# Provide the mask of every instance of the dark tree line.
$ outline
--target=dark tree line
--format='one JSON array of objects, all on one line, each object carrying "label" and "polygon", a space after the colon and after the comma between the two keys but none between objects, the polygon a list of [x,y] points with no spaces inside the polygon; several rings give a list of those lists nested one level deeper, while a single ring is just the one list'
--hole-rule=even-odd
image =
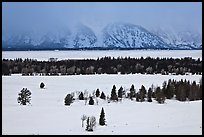
[{"label": "dark tree line", "polygon": [[128,74],[132,73],[133,74],[138,73],[145,74],[143,73],[152,74],[161,74],[165,75],[171,73],[176,75],[180,74],[183,75],[187,73],[198,74],[202,74],[202,60],[198,59],[193,59],[189,57],[181,58],[182,59],[176,58],[177,59],[169,58],[149,58],[151,57],[143,58],[144,57],[138,58],[129,58],[131,57],[120,58],[102,57],[104,58],[92,59],[75,59],[55,61],[39,61],[32,59],[24,59],[18,58],[13,60],[9,59],[2,59],[2,75],[8,75],[12,74],[21,73],[24,75],[36,75],[34,74],[43,75],[63,75],[96,74],[115,74],[119,73],[124,74]]},{"label": "dark tree line", "polygon": [[[167,99],[173,99],[181,101],[187,101],[202,100],[202,77],[199,82],[200,83],[196,83],[196,81],[191,82],[186,80],[180,79],[182,80],[178,81],[170,79],[168,81],[164,81],[161,87],[159,86],[154,87],[153,84],[151,87],[147,88],[143,85],[142,84],[138,91],[135,88],[133,83],[130,88],[131,89],[125,90],[124,90],[122,86],[121,86],[118,90],[114,84],[110,92],[110,99],[109,97],[105,95],[103,91],[101,92],[98,88],[95,93],[94,91],[95,96],[90,96],[87,101],[89,105],[94,105],[97,101],[97,97],[108,101],[108,103],[113,102],[118,102],[118,101],[122,102],[123,98],[128,98],[137,102],[144,102],[144,101],[148,102],[152,102],[154,98],[154,100],[161,104],[165,103],[166,98]],[[84,100],[86,99],[82,98],[84,93],[82,92],[81,92],[78,97],[79,100]],[[70,102],[74,99],[69,98]]]},{"label": "dark tree line", "polygon": [[135,89],[133,83],[131,86],[129,90],[129,93],[126,94],[122,94],[125,92],[122,87],[119,88],[118,93],[117,95],[116,91],[116,87],[114,84],[111,91],[111,95],[110,100],[114,101],[114,102],[119,100],[117,99],[121,98],[122,101],[123,95],[125,95],[125,98],[128,98],[132,100],[135,98],[136,101],[138,102],[142,102],[146,101],[148,102],[152,102],[152,98],[156,100],[158,103],[163,104],[165,101],[165,99],[175,99],[181,101],[187,101],[202,100],[202,77],[199,83],[197,83],[194,81],[191,83],[185,79],[185,80],[182,79],[179,81],[169,79],[168,82],[166,81],[163,82],[162,87],[159,86],[155,87],[149,87],[148,90],[146,89],[144,85],[142,85],[140,89],[137,92]]}]

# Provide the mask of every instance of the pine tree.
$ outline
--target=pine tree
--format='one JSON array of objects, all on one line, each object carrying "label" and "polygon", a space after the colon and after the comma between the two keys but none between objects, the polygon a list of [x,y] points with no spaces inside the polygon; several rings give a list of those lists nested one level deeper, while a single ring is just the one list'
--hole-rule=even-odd
[{"label": "pine tree", "polygon": [[152,102],[152,98],[151,100],[152,96],[152,88],[149,88],[148,91],[147,95],[148,93],[147,98],[148,103],[149,102]]},{"label": "pine tree", "polygon": [[100,96],[100,92],[98,88],[96,91],[96,97],[99,97]]},{"label": "pine tree", "polygon": [[21,104],[22,105],[26,105],[28,102],[30,104],[31,97],[31,93],[30,90],[26,89],[28,88],[23,88],[20,92],[19,94],[18,92],[19,97],[17,98],[17,102]]},{"label": "pine tree", "polygon": [[199,83],[200,84],[199,89],[199,99],[202,100],[202,76]]},{"label": "pine tree", "polygon": [[94,105],[94,101],[92,97],[90,97],[89,104],[90,105]]},{"label": "pine tree", "polygon": [[103,107],[102,108],[99,120],[99,125],[104,126],[105,124],[105,115]]},{"label": "pine tree", "polygon": [[79,96],[79,100],[84,100],[84,96],[82,91]]},{"label": "pine tree", "polygon": [[123,90],[122,85],[118,91],[118,98],[122,98]]},{"label": "pine tree", "polygon": [[167,90],[167,82],[165,80],[162,85],[162,90],[166,98]]},{"label": "pine tree", "polygon": [[42,81],[40,84],[40,88],[44,88],[45,85]]},{"label": "pine tree", "polygon": [[170,80],[172,79],[169,79],[166,90],[165,95],[165,96],[167,99],[171,99],[174,95],[175,93],[175,87],[172,81]]},{"label": "pine tree", "polygon": [[133,97],[135,97],[135,89],[133,84],[132,83],[130,90],[130,99],[132,100]]},{"label": "pine tree", "polygon": [[136,101],[139,102],[139,97],[140,99],[139,94],[139,93],[136,93]]},{"label": "pine tree", "polygon": [[155,98],[158,103],[163,104],[165,100],[165,96],[161,89],[159,88],[161,87],[157,87],[155,93]]},{"label": "pine tree", "polygon": [[116,92],[116,86],[114,84],[111,92],[111,98],[110,99],[114,101],[118,101],[118,98]]},{"label": "pine tree", "polygon": [[183,84],[180,84],[178,87],[178,91],[176,97],[177,100],[182,101],[186,101],[186,90],[184,88]]},{"label": "pine tree", "polygon": [[146,90],[144,86],[142,84],[140,91],[139,89],[140,101],[142,102],[146,100],[144,99],[146,94]]},{"label": "pine tree", "polygon": [[103,93],[105,92],[102,92],[100,98],[105,100],[106,98],[105,94]]},{"label": "pine tree", "polygon": [[65,105],[70,105],[73,101],[73,96],[71,94],[67,94],[67,95],[64,100]]}]

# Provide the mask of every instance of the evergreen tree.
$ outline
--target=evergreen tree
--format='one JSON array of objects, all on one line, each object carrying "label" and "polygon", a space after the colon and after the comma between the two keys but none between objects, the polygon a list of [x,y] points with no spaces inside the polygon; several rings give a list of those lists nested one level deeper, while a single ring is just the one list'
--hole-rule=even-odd
[{"label": "evergreen tree", "polygon": [[103,107],[102,108],[99,120],[99,125],[103,125],[101,126],[105,125],[105,115]]},{"label": "evergreen tree", "polygon": [[82,91],[79,96],[79,100],[84,100],[84,96]]},{"label": "evergreen tree", "polygon": [[147,100],[148,102],[152,102],[152,98],[151,100],[152,96],[152,88],[149,88],[148,91],[147,96]]},{"label": "evergreen tree", "polygon": [[114,84],[111,92],[111,98],[110,99],[114,101],[118,101],[118,98],[116,92],[116,86]]},{"label": "evergreen tree", "polygon": [[132,83],[130,90],[130,99],[132,100],[133,97],[135,97],[135,89],[133,84]]},{"label": "evergreen tree", "polygon": [[105,92],[102,92],[100,98],[105,100],[106,98],[105,94],[103,93]]},{"label": "evergreen tree", "polygon": [[64,100],[65,105],[70,105],[73,101],[73,96],[71,94],[67,94],[67,95]]},{"label": "evergreen tree", "polygon": [[90,105],[94,105],[94,101],[92,97],[90,97],[89,104]]},{"label": "evergreen tree", "polygon": [[195,100],[199,100],[201,97],[200,98],[199,87],[200,87],[197,83],[196,86],[194,93],[195,91],[195,98],[194,96]]},{"label": "evergreen tree", "polygon": [[155,98],[155,88],[153,84],[151,85],[152,93],[152,98]]},{"label": "evergreen tree", "polygon": [[186,95],[187,100],[189,95],[190,89],[190,81],[188,80],[187,82],[185,79],[185,83],[184,87],[185,85]]},{"label": "evergreen tree", "polygon": [[19,105],[26,105],[28,102],[30,104],[31,97],[31,93],[30,90],[26,89],[28,88],[23,88],[20,92],[19,94],[18,92],[19,97],[17,98],[17,102],[21,104]]},{"label": "evergreen tree", "polygon": [[42,81],[40,84],[40,88],[44,88],[45,85]]},{"label": "evergreen tree", "polygon": [[100,92],[98,88],[96,91],[96,97],[99,97],[100,96]]},{"label": "evergreen tree", "polygon": [[158,103],[163,104],[165,100],[165,96],[161,89],[159,88],[161,87],[157,87],[155,93],[155,98]]},{"label": "evergreen tree", "polygon": [[186,90],[184,88],[183,84],[180,84],[178,87],[178,91],[176,97],[177,100],[182,101],[186,101]]},{"label": "evergreen tree", "polygon": [[139,93],[136,93],[136,101],[139,102],[140,96],[139,98]]},{"label": "evergreen tree", "polygon": [[195,100],[195,96],[196,86],[196,82],[194,80],[190,87],[189,98],[190,101],[194,101]]},{"label": "evergreen tree", "polygon": [[122,98],[123,90],[122,85],[118,91],[118,98]]},{"label": "evergreen tree", "polygon": [[146,94],[146,90],[144,86],[142,85],[140,90],[139,88],[140,101],[142,102],[146,100],[144,99]]},{"label": "evergreen tree", "polygon": [[166,96],[167,92],[167,83],[168,82],[164,81],[162,86],[162,90],[165,96]]},{"label": "evergreen tree", "polygon": [[2,64],[2,75],[10,75],[9,68],[8,64],[3,61]]},{"label": "evergreen tree", "polygon": [[202,100],[202,77],[201,77],[200,81],[199,84],[200,82],[199,91],[199,99]]},{"label": "evergreen tree", "polygon": [[175,93],[175,87],[172,81],[170,80],[172,79],[169,79],[166,90],[165,95],[165,96],[167,99],[171,99],[174,95]]}]

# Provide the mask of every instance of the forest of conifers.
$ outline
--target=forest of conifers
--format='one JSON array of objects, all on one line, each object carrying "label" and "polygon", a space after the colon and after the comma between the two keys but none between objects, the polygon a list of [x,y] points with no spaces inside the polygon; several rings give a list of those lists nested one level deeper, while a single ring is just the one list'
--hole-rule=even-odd
[{"label": "forest of conifers", "polygon": [[39,61],[35,59],[23,59],[19,58],[15,59],[2,59],[2,75],[8,75],[13,74],[22,73],[22,75],[74,75],[84,74],[82,75],[89,74],[133,74],[137,73],[146,74],[157,74],[168,75],[169,73],[177,75],[182,74],[180,75],[190,74],[188,73],[197,74],[202,74],[202,60],[198,59],[194,59],[189,57],[183,58],[153,58],[149,57],[143,58],[144,57],[138,58],[132,58],[128,57],[123,58],[104,57],[96,59],[73,59],[49,61]]}]

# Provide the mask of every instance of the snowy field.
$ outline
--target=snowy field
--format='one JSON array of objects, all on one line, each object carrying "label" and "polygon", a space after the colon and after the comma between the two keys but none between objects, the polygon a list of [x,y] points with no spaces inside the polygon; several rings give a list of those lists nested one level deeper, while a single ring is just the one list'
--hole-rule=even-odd
[{"label": "snowy field", "polygon": [[154,58],[158,57],[177,58],[191,57],[195,59],[196,59],[200,58],[202,61],[202,50],[104,50],[84,50],[80,51],[3,51],[2,54],[2,59],[5,58],[9,59],[22,58],[22,59],[29,58],[40,60],[47,60],[52,57],[54,58],[58,58],[58,60],[67,59],[95,59],[107,56],[116,57],[129,57],[129,56],[133,58],[133,57],[137,58],[150,56],[150,57]]},{"label": "snowy field", "polygon": [[[2,134],[36,134],[34,135],[53,134],[67,135],[76,134],[93,135],[112,134],[116,135],[129,134],[133,135],[148,134],[152,135],[157,134],[173,135],[178,134],[188,135],[193,134],[202,134],[202,101],[182,102],[174,100],[166,100],[166,104],[159,104],[154,101],[152,103],[146,102],[138,102],[125,99],[122,103],[118,102],[107,103],[106,101],[99,99],[99,105],[85,105],[84,101],[77,100],[69,106],[64,106],[64,99],[67,94],[76,91],[82,91],[87,90],[91,93],[98,88],[107,95],[110,95],[112,87],[115,83],[117,90],[122,86],[126,89],[130,88],[131,84],[134,84],[137,92],[142,84],[148,89],[152,84],[160,86],[162,85],[163,81],[170,79],[180,80],[185,79],[198,82],[202,76],[198,75],[143,75],[139,74],[121,75],[108,75],[104,74],[102,75],[87,75],[65,76],[24,76],[18,75],[6,76],[2,76]],[[96,116],[97,124],[93,132],[88,132],[83,128],[81,126],[81,118],[83,114],[90,116]],[[32,93],[31,105],[23,106],[18,104],[17,101],[18,94],[23,87],[28,88]],[[107,126],[99,126],[98,122],[102,106],[104,109],[106,122]],[[45,89],[40,89],[39,86],[40,82],[45,82]]]}]

